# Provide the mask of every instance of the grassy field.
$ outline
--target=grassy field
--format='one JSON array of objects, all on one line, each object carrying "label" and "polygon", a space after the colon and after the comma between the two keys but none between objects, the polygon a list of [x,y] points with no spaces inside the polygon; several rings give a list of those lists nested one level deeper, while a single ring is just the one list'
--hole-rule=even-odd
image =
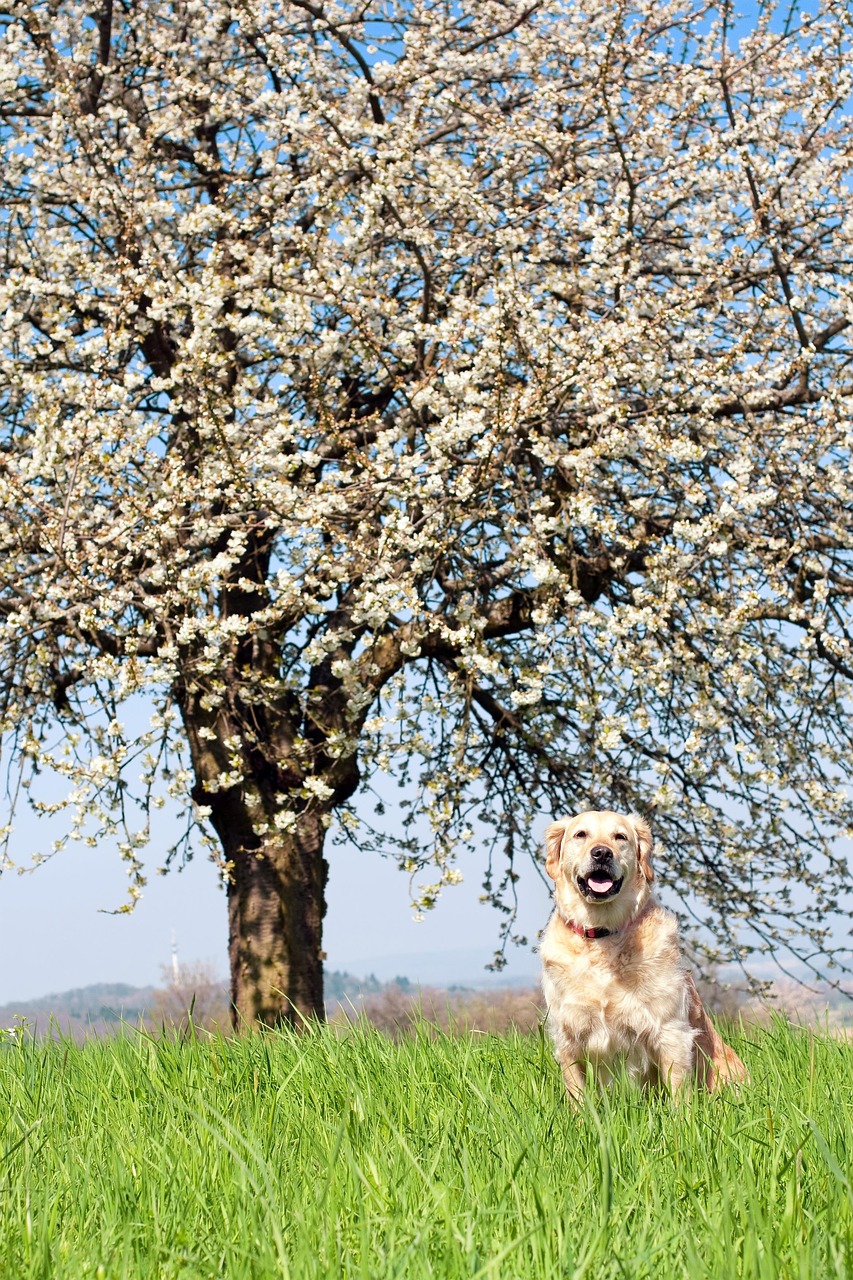
[{"label": "grassy field", "polygon": [[561,1082],[547,1043],[537,1036],[413,1036],[396,1043],[367,1028],[343,1036],[322,1030],[300,1038],[277,1034],[242,1040],[161,1041],[140,1033],[83,1045],[28,1040],[0,1047],[0,1274],[4,1277],[133,1277],[295,1277],[506,1278],[608,1277],[797,1277],[853,1276],[853,1194],[848,1150],[853,1150],[853,1048],[839,1040],[779,1026],[735,1038],[754,1080],[741,1096],[695,1097],[680,1107],[621,1088],[575,1115],[563,1100]]}]

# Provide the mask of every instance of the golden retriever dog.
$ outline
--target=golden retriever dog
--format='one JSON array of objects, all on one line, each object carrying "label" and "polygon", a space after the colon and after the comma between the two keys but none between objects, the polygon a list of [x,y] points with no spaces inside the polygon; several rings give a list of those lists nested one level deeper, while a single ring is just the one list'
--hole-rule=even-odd
[{"label": "golden retriever dog", "polygon": [[589,811],[554,822],[546,829],[546,870],[554,882],[555,909],[545,930],[540,947],[548,1025],[569,1095],[578,1099],[584,1088],[588,1064],[599,1083],[607,1084],[618,1064],[623,1063],[629,1076],[645,1086],[666,1085],[674,1094],[692,1078],[708,1090],[749,1078],[745,1067],[733,1050],[722,1041],[705,1010],[680,950],[676,918],[656,901],[652,893],[652,835],[647,822],[637,815],[625,816],[609,811]]}]

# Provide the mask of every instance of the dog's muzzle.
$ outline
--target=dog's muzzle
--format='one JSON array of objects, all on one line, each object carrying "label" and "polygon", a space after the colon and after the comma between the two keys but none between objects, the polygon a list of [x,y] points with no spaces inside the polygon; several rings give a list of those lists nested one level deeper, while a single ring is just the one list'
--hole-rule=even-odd
[{"label": "dog's muzzle", "polygon": [[612,851],[608,846],[598,845],[590,851],[590,862],[583,875],[578,875],[577,882],[580,892],[589,902],[602,902],[614,898],[621,890],[623,879],[619,874]]}]

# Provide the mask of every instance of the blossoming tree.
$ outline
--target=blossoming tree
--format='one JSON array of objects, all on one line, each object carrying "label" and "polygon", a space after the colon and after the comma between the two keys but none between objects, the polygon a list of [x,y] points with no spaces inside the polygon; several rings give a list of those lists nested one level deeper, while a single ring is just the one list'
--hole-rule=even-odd
[{"label": "blossoming tree", "polygon": [[[781,945],[827,953],[826,916],[851,884],[835,839],[850,823],[851,393],[850,31],[836,3],[810,16],[767,9],[744,36],[727,8],[690,0],[558,0],[546,6],[517,0],[347,0],[9,0],[1,20],[0,129],[2,203],[0,525],[0,713],[9,778],[39,807],[62,808],[37,780],[67,779],[68,836],[116,833],[138,897],[151,808],[171,792],[210,840],[227,883],[233,997],[239,1019],[271,1023],[321,1011],[326,831],[395,848],[422,907],[458,876],[458,854],[491,824],[497,850],[485,893],[510,911],[518,852],[537,843],[545,815],[595,804],[650,812],[660,840],[659,871],[719,955]],[[351,799],[381,769],[397,775],[409,800],[373,832]]]}]

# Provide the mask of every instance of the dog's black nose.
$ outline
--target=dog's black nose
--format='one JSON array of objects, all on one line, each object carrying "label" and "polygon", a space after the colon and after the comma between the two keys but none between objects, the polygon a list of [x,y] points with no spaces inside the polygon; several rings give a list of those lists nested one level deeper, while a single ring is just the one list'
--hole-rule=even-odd
[{"label": "dog's black nose", "polygon": [[609,861],[612,857],[612,850],[606,846],[602,845],[592,847],[590,854],[591,858],[597,862],[604,862]]}]

